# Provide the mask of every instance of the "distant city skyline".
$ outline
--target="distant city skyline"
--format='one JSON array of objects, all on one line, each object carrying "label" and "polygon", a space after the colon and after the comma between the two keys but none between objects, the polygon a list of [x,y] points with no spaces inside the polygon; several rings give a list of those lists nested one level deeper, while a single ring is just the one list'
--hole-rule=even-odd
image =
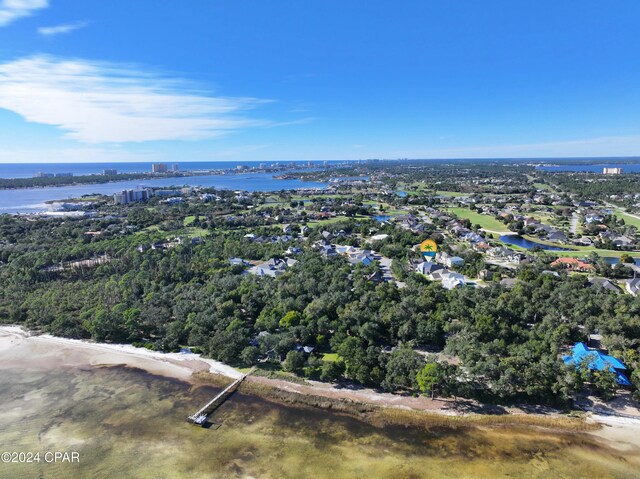
[{"label": "distant city skyline", "polygon": [[577,4],[544,0],[526,5],[500,0],[489,2],[384,1],[234,2],[194,0],[161,3],[150,0],[124,1],[25,0],[0,3],[0,163],[156,162],[161,163],[232,161],[355,160],[373,158],[455,159],[460,158],[631,157],[640,155],[640,39],[635,33],[640,4],[630,0],[609,3],[587,0]]}]

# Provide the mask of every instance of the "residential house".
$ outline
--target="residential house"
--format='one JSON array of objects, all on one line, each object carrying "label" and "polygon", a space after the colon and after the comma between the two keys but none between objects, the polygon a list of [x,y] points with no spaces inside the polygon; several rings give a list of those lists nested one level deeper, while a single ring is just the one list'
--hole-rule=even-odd
[{"label": "residential house", "polygon": [[537,224],[533,226],[536,233],[539,233],[543,231],[549,234],[556,230],[552,227],[552,226],[544,224]]},{"label": "residential house", "polygon": [[461,273],[449,272],[442,275],[442,286],[447,289],[454,289],[465,285],[464,277]]},{"label": "residential house", "polygon": [[283,259],[273,258],[265,262],[261,263],[249,269],[248,272],[257,276],[266,276],[275,277],[284,274],[286,269],[296,264],[298,260],[287,258]]},{"label": "residential house", "polygon": [[381,241],[386,239],[390,236],[387,234],[377,234],[371,237],[371,241]]},{"label": "residential house", "polygon": [[493,247],[488,250],[488,256],[492,258],[499,259],[503,259],[509,256],[514,253],[514,251],[508,248],[504,247]]},{"label": "residential house", "polygon": [[343,255],[347,255],[358,252],[358,249],[352,246],[348,246],[334,245],[334,248],[337,253]]},{"label": "residential house", "polygon": [[601,288],[618,294],[621,292],[619,288],[608,279],[599,277],[592,277],[587,279],[592,288]]},{"label": "residential house", "polygon": [[593,246],[593,240],[587,236],[583,236],[573,241],[573,244],[580,246]]},{"label": "residential house", "polygon": [[460,266],[464,264],[464,259],[460,257],[456,256],[452,256],[445,252],[436,253],[435,260],[440,263],[450,268],[454,266]]},{"label": "residential house", "polygon": [[477,233],[471,232],[464,234],[462,237],[463,240],[468,241],[474,243],[476,243],[484,241],[484,237]]},{"label": "residential house", "polygon": [[481,242],[474,243],[472,247],[475,251],[480,252],[486,252],[492,247],[485,241],[479,241]]},{"label": "residential house", "polygon": [[503,260],[512,263],[519,264],[526,260],[530,260],[531,258],[524,254],[511,249],[506,247],[496,247],[488,249],[488,256],[491,258]]},{"label": "residential house", "polygon": [[479,271],[478,276],[479,279],[488,281],[492,280],[494,276],[494,272],[491,271],[487,269],[483,269]]},{"label": "residential house", "polygon": [[249,263],[243,259],[235,257],[234,258],[230,258],[228,261],[231,265],[250,266],[250,263]]},{"label": "residential house", "polygon": [[380,271],[378,270],[366,276],[367,281],[371,281],[376,284],[378,284],[384,281],[384,278]]},{"label": "residential house", "polygon": [[352,253],[354,254],[350,254],[348,259],[350,263],[354,265],[361,264],[367,266],[371,265],[374,261],[373,257],[369,255],[360,253]]},{"label": "residential house", "polygon": [[627,367],[618,359],[612,356],[607,355],[598,350],[590,349],[582,342],[577,342],[572,349],[572,354],[563,357],[565,364],[574,365],[577,369],[584,361],[588,361],[588,366],[591,371],[604,371],[609,370],[615,373],[617,383],[622,386],[632,386],[625,373]]},{"label": "residential house", "polygon": [[626,291],[634,296],[638,296],[640,293],[640,278],[635,278],[625,281],[625,287]]},{"label": "residential house", "polygon": [[415,272],[422,274],[428,277],[432,280],[432,274],[436,272],[441,271],[445,269],[442,265],[428,261],[424,261],[426,262],[418,263],[415,267]]},{"label": "residential house", "polygon": [[575,271],[586,272],[595,271],[595,267],[591,264],[582,261],[576,258],[566,257],[559,258],[550,264],[552,266],[557,267],[561,267],[569,271]]},{"label": "residential house", "polygon": [[565,234],[563,232],[559,231],[554,231],[550,233],[549,233],[547,237],[548,240],[551,241],[561,243],[565,243],[567,242],[567,238]]},{"label": "residential house", "polygon": [[604,217],[597,214],[588,214],[586,215],[585,216],[585,223],[589,224],[596,223],[601,223],[604,219]]},{"label": "residential house", "polygon": [[337,255],[337,253],[333,245],[328,244],[322,244],[324,245],[320,245],[319,249],[321,254],[326,257],[332,257],[336,255]]},{"label": "residential house", "polygon": [[621,235],[611,239],[613,243],[613,244],[619,247],[630,247],[634,245],[635,241],[627,236],[623,235]]}]

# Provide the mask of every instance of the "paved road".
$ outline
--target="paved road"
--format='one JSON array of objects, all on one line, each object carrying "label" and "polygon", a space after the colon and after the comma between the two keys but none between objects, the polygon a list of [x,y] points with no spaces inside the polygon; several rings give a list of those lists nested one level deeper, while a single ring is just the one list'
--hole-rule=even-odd
[{"label": "paved road", "polygon": [[572,218],[571,222],[570,231],[573,235],[577,234],[577,229],[579,218],[578,214],[574,211],[572,214]]},{"label": "paved road", "polygon": [[387,282],[391,282],[395,283],[398,288],[402,288],[407,285],[403,282],[397,281],[392,274],[391,269],[392,259],[376,254],[376,258],[379,262],[382,273],[383,279]]}]

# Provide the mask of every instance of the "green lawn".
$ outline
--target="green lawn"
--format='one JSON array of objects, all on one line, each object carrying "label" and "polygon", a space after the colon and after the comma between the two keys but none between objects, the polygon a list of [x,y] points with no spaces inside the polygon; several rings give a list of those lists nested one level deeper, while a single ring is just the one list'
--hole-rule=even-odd
[{"label": "green lawn", "polygon": [[260,205],[259,205],[252,209],[252,211],[260,211],[267,208],[271,207],[282,206],[284,205],[284,203],[278,202],[270,202]]},{"label": "green lawn", "polygon": [[320,199],[326,199],[347,198],[351,195],[337,194],[330,194],[326,195],[311,195],[307,196],[293,195],[290,199],[296,201],[305,200],[311,200],[315,198]]},{"label": "green lawn", "polygon": [[626,225],[633,226],[634,226],[639,229],[640,229],[640,219],[636,218],[625,213],[619,210],[616,211],[616,217],[624,219]]},{"label": "green lawn", "polygon": [[534,182],[533,185],[536,189],[543,190],[550,190],[551,188],[550,186],[546,184]]},{"label": "green lawn", "polygon": [[[332,218],[313,221],[309,221],[306,225],[312,228],[319,226],[336,223],[339,222],[348,220],[348,218],[344,216],[339,216]],[[361,219],[359,218],[354,218],[357,219]]]},{"label": "green lawn", "polygon": [[323,354],[322,360],[328,362],[333,362],[337,361],[339,357],[337,353],[327,353]]},{"label": "green lawn", "polygon": [[619,257],[623,254],[628,254],[634,258],[640,258],[640,252],[636,251],[624,251],[608,250],[604,250],[593,248],[588,248],[580,251],[548,251],[549,255],[550,254],[556,255],[560,257],[578,257],[576,258],[586,257],[590,254],[594,252],[603,257]]},{"label": "green lawn", "polygon": [[210,235],[210,234],[209,230],[202,228],[191,227],[187,227],[186,229],[185,227],[185,232],[186,236],[191,238],[198,237],[205,237]]},{"label": "green lawn", "polygon": [[464,207],[452,207],[445,210],[454,214],[460,218],[465,218],[471,221],[472,225],[479,224],[481,228],[492,231],[508,233],[509,231],[505,224],[488,215],[481,214]]},{"label": "green lawn", "polygon": [[449,191],[440,190],[436,191],[436,195],[442,196],[461,197],[467,197],[471,196],[471,194],[453,191]]}]

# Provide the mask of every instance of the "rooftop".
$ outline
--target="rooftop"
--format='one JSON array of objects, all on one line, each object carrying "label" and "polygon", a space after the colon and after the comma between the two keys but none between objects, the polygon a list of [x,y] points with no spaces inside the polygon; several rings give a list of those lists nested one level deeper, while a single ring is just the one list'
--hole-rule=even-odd
[{"label": "rooftop", "polygon": [[579,342],[574,345],[572,355],[564,356],[563,359],[566,364],[573,364],[577,365],[585,360],[590,360],[588,369],[600,371],[611,370],[615,373],[618,384],[626,386],[631,386],[630,381],[622,371],[627,369],[623,363],[615,357],[607,355],[597,350],[589,349],[583,342]]}]

